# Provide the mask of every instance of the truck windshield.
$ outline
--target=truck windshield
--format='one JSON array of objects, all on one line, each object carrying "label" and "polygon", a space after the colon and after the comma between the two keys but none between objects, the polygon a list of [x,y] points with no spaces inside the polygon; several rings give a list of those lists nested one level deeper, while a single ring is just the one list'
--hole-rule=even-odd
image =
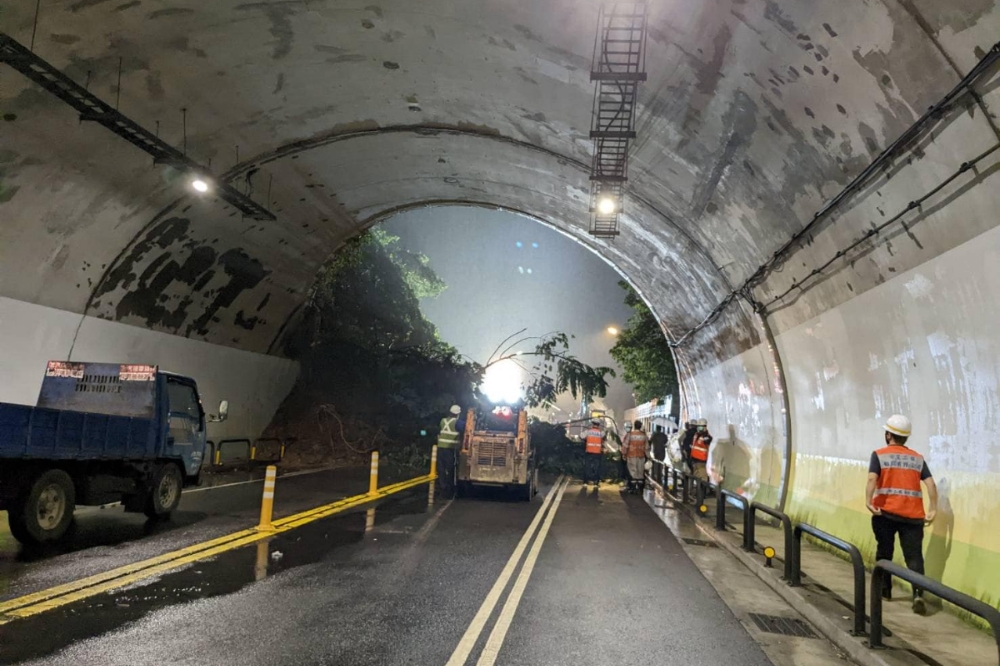
[{"label": "truck windshield", "polygon": [[500,432],[517,432],[518,426],[518,419],[521,409],[519,406],[499,405],[482,405],[478,411],[477,418],[477,429],[482,430]]},{"label": "truck windshield", "polygon": [[182,383],[172,381],[168,381],[167,386],[169,405],[169,410],[171,415],[183,415],[197,422],[201,421],[201,410],[193,387]]}]

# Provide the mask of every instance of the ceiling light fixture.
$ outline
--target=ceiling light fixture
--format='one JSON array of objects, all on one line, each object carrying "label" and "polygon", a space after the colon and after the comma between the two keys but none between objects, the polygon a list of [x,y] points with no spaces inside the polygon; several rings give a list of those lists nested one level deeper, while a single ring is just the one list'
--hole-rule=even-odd
[{"label": "ceiling light fixture", "polygon": [[611,215],[616,211],[617,207],[616,203],[613,198],[605,196],[601,198],[598,203],[598,212],[602,215]]}]

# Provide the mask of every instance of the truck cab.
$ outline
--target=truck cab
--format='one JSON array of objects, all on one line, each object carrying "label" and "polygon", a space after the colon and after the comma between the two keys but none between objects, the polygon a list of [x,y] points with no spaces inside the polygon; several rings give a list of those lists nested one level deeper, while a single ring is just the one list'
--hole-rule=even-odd
[{"label": "truck cab", "polygon": [[527,411],[523,404],[484,403],[468,410],[465,427],[457,463],[457,490],[461,496],[474,486],[502,487],[516,492],[520,499],[530,500],[537,491],[537,456],[531,444],[527,421]]}]

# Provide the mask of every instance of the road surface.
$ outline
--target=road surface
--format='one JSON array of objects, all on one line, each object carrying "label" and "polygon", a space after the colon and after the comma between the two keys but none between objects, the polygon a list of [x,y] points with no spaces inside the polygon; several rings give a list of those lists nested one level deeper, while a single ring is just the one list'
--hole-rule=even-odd
[{"label": "road surface", "polygon": [[[137,665],[171,663],[251,666],[389,664],[491,665],[644,663],[754,666],[772,663],[643,497],[621,495],[617,487],[605,486],[599,491],[574,483],[547,484],[531,503],[515,502],[494,493],[480,493],[472,499],[430,504],[423,486],[380,502],[376,508],[330,517],[137,584],[0,625],[1,663]],[[256,503],[240,507],[240,496],[254,494],[239,486],[189,497],[175,529],[114,547],[81,548],[29,564],[9,564],[10,586],[35,591],[40,577],[55,582],[100,569],[140,548],[145,556],[158,550],[160,540],[194,531],[208,538],[221,525],[249,515]],[[278,495],[316,497],[333,479],[327,473],[279,481]],[[227,514],[190,522],[185,516],[209,500],[214,507],[231,506]],[[81,565],[92,558],[102,562],[99,567]]]}]

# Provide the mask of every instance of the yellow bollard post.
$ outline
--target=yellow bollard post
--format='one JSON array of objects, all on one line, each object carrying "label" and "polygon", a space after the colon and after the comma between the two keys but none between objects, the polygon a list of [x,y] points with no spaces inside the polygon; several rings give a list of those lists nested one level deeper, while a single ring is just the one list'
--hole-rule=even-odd
[{"label": "yellow bollard post", "polygon": [[256,529],[259,531],[276,531],[272,524],[272,519],[276,474],[276,466],[270,465],[266,470],[262,499],[260,518],[260,522]]},{"label": "yellow bollard post", "polygon": [[217,448],[216,447],[214,458],[214,463],[216,466],[221,465],[221,447]]},{"label": "yellow bollard post", "polygon": [[256,582],[262,580],[266,577],[267,573],[269,554],[269,539],[265,539],[257,542],[257,548],[254,573]]},{"label": "yellow bollard post", "polygon": [[438,448],[436,444],[432,445],[431,456],[430,469],[430,473],[429,475],[431,479],[436,479],[438,475],[436,470],[437,452]]},{"label": "yellow bollard post", "polygon": [[366,519],[365,532],[371,532],[373,529],[375,524],[376,510],[374,506],[366,511]]},{"label": "yellow bollard post", "polygon": [[252,461],[256,460],[256,446],[252,444],[250,451],[250,460]]},{"label": "yellow bollard post", "polygon": [[377,494],[378,480],[378,470],[379,452],[376,450],[372,452],[371,461],[370,484],[368,495],[373,496]]}]

